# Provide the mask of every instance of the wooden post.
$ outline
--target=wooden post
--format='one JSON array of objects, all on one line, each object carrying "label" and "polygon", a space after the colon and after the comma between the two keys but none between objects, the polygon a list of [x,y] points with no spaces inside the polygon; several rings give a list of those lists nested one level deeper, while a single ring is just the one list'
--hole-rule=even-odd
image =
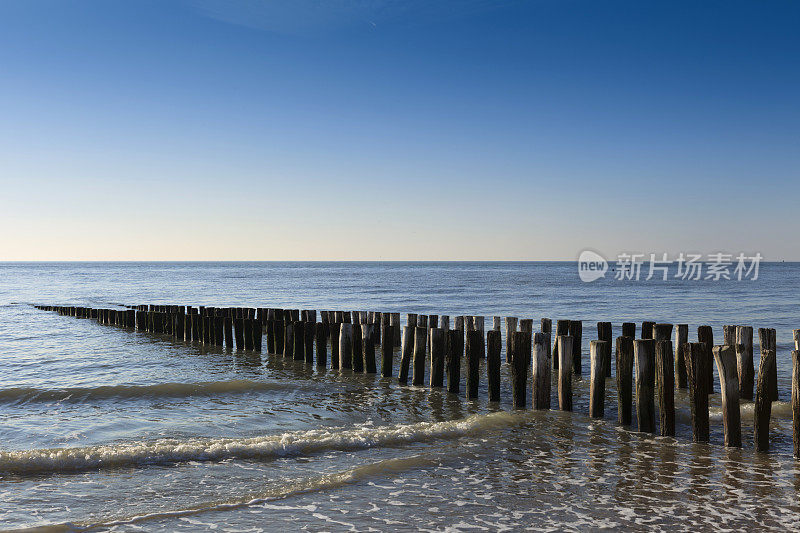
[{"label": "wooden post", "polygon": [[232,350],[234,349],[233,338],[233,318],[230,316],[225,316],[224,319],[224,330],[225,344],[228,349]]},{"label": "wooden post", "polygon": [[[800,350],[797,349],[792,352],[792,383],[791,402],[793,425],[793,449],[795,457],[800,458]],[[800,330],[794,330],[796,344],[798,341],[798,333]]]},{"label": "wooden post", "polygon": [[775,354],[775,350],[767,349],[761,352],[756,392],[754,411],[754,442],[756,451],[765,452],[769,450],[769,430],[771,411],[771,402],[769,383],[769,376],[776,364]]},{"label": "wooden post", "polygon": [[[511,376],[513,404],[515,409],[525,409],[527,405],[526,397],[528,370],[528,361],[532,359],[531,350],[532,332],[523,330],[514,333],[514,338],[513,342],[514,350],[514,355],[511,365]],[[499,352],[498,350],[497,368],[499,374]],[[499,389],[498,391],[498,400],[499,398]]]},{"label": "wooden post", "polygon": [[795,350],[800,350],[800,329],[796,329],[794,330],[793,331],[793,337],[795,348]]},{"label": "wooden post", "polygon": [[244,322],[242,318],[237,318],[233,320],[235,339],[235,343],[237,352],[245,348],[244,339]]},{"label": "wooden post", "polygon": [[706,361],[706,351],[704,343],[688,343],[684,349],[686,364],[692,422],[693,442],[709,442],[709,419],[708,396],[707,390],[708,380],[705,374],[707,370]]},{"label": "wooden post", "polygon": [[482,352],[482,343],[483,337],[480,331],[473,329],[466,332],[466,344],[467,374],[466,379],[467,399],[474,399],[478,397],[479,377],[479,363]]},{"label": "wooden post", "polygon": [[[364,340],[362,336],[362,325],[364,325],[366,321],[366,317],[361,317],[359,312],[356,316],[359,316],[358,321],[353,323],[352,364],[352,368],[355,373],[363,373],[364,369],[363,348]],[[361,318],[365,318],[362,322]]]},{"label": "wooden post", "polygon": [[253,320],[246,318],[243,320],[244,346],[245,350],[253,350]]},{"label": "wooden post", "polygon": [[749,326],[737,326],[736,333],[735,345],[737,364],[737,371],[739,383],[739,392],[742,399],[753,400],[753,394],[755,374],[753,356],[753,329]]},{"label": "wooden post", "polygon": [[632,394],[633,372],[633,337],[621,336],[616,338],[616,376],[618,408],[618,423],[627,426],[631,425],[632,419]]},{"label": "wooden post", "polygon": [[398,382],[402,384],[407,384],[408,380],[409,369],[414,349],[414,339],[416,326],[412,326],[408,325],[403,327],[403,332],[401,354],[400,370],[399,371]]},{"label": "wooden post", "polygon": [[654,330],[655,322],[649,321],[642,322],[641,340],[654,339]]},{"label": "wooden post", "polygon": [[306,322],[299,320],[293,320],[294,337],[293,360],[301,361],[305,359],[305,328]]},{"label": "wooden post", "polygon": [[560,356],[560,351],[558,345],[560,337],[569,335],[569,320],[556,320],[556,334],[554,344],[552,350],[552,357],[553,369],[555,370],[559,368]]},{"label": "wooden post", "polygon": [[[776,336],[776,330],[771,328],[759,328],[759,334],[760,346],[762,354],[766,351],[775,351],[777,355]],[[769,394],[769,398],[773,401],[777,401],[779,398],[777,386],[777,372],[776,368],[777,364],[777,359],[767,376],[767,385]]]},{"label": "wooden post", "polygon": [[603,364],[603,376],[607,377],[611,377],[612,373],[611,372],[612,367],[611,360],[612,338],[612,326],[611,322],[597,322],[598,340],[606,342],[604,344],[599,346],[601,352],[599,355]]},{"label": "wooden post", "polygon": [[723,345],[728,346],[734,346],[736,337],[736,325],[723,325]]},{"label": "wooden post", "polygon": [[704,344],[705,348],[705,363],[706,369],[704,373],[707,380],[707,387],[706,391],[708,395],[714,392],[713,379],[713,354],[712,350],[714,345],[712,326],[703,325],[698,327],[698,342]]},{"label": "wooden post", "polygon": [[634,340],[634,354],[636,374],[636,409],[639,432],[655,433],[655,413],[654,398],[655,370],[655,341],[651,339]]},{"label": "wooden post", "polygon": [[665,323],[659,323],[652,326],[653,338],[657,343],[661,341],[667,341],[671,339],[673,326],[674,325]]},{"label": "wooden post", "polygon": [[274,354],[284,354],[285,330],[285,325],[284,318],[281,312],[281,315],[277,315],[274,322],[273,326],[274,330]]},{"label": "wooden post", "polygon": [[458,329],[447,331],[447,349],[446,362],[447,368],[448,392],[458,394],[460,383],[460,372],[461,360],[464,354],[464,338],[463,331]]},{"label": "wooden post", "polygon": [[[304,340],[304,362],[309,365],[314,365],[314,348],[316,332],[316,321],[310,321],[303,322]],[[261,337],[262,328],[254,328],[254,334],[257,330],[257,338],[260,339]],[[307,311],[308,316],[309,318],[314,311]]]},{"label": "wooden post", "polygon": [[480,355],[481,359],[485,358],[486,344],[484,316],[474,316],[473,318],[475,330],[479,331],[481,335],[480,340]]},{"label": "wooden post", "polygon": [[328,328],[331,346],[331,369],[339,369],[340,363],[340,334],[342,322],[334,322],[329,324],[329,328]]},{"label": "wooden post", "polygon": [[678,388],[683,389],[687,389],[686,357],[684,351],[686,344],[688,344],[688,324],[678,324],[676,328],[674,337],[675,363],[675,374]]},{"label": "wooden post", "polygon": [[415,328],[417,325],[418,315],[416,314],[408,313],[407,316],[407,325],[410,327]]},{"label": "wooden post", "polygon": [[375,339],[373,332],[375,328],[375,324],[361,324],[363,361],[364,372],[371,374],[375,374],[377,372],[376,363],[374,337]]},{"label": "wooden post", "polygon": [[401,336],[400,317],[400,313],[390,313],[390,324],[394,331],[393,338],[395,347],[401,346]]},{"label": "wooden post", "polygon": [[[418,314],[417,317],[417,327],[423,327],[427,329],[428,325],[428,315]],[[416,336],[416,331],[415,333],[415,338]]]},{"label": "wooden post", "polygon": [[323,368],[327,367],[327,334],[326,328],[327,324],[321,322],[315,324],[316,348],[316,365]]},{"label": "wooden post", "polygon": [[489,330],[487,333],[487,360],[486,364],[488,384],[488,393],[490,402],[500,402],[500,370],[501,334],[499,330]]},{"label": "wooden post", "polygon": [[[733,345],[714,346],[713,351],[720,381],[724,430],[724,442],[726,447],[741,447],[741,423],[739,401],[739,395],[738,376],[736,360],[736,351]],[[729,328],[726,338],[731,342],[735,341],[733,328]]]},{"label": "wooden post", "polygon": [[502,326],[502,317],[498,316],[493,316],[493,330],[500,331]]},{"label": "wooden post", "polygon": [[274,325],[275,321],[275,313],[274,309],[268,309],[266,314],[267,320],[267,326],[266,330],[267,340],[267,351],[270,355],[275,353],[275,329]]},{"label": "wooden post", "polygon": [[551,363],[549,359],[550,341],[550,333],[535,333],[533,337],[532,370],[532,388],[533,409],[542,410],[550,409],[551,383]]},{"label": "wooden post", "polygon": [[661,331],[662,336],[666,333],[667,339],[659,340],[659,324],[655,329],[656,343],[656,396],[659,409],[659,435],[664,436],[675,436],[675,410],[674,391],[675,387],[674,358],[672,343],[669,339],[671,331],[667,332]]},{"label": "wooden post", "polygon": [[465,331],[465,317],[463,316],[456,316],[454,322],[454,329],[458,330]]},{"label": "wooden post", "polygon": [[543,333],[552,335],[552,320],[549,318],[542,318],[540,324],[540,332]]},{"label": "wooden post", "polygon": [[569,324],[569,329],[570,335],[573,339],[573,371],[576,375],[580,375],[582,371],[582,321],[578,320],[574,321],[571,320]]},{"label": "wooden post", "polygon": [[339,343],[340,369],[353,369],[353,327],[352,323],[342,323],[339,334]]},{"label": "wooden post", "polygon": [[561,335],[557,341],[559,364],[558,368],[559,372],[558,390],[559,400],[559,409],[563,411],[572,411],[572,386],[573,338],[570,336],[565,336]]},{"label": "wooden post", "polygon": [[505,317],[506,335],[506,362],[511,364],[513,351],[512,345],[513,341],[513,334],[517,331],[518,317]]},{"label": "wooden post", "polygon": [[627,322],[622,324],[622,336],[626,337],[630,337],[632,339],[636,339],[636,323]]},{"label": "wooden post", "polygon": [[[605,382],[606,376],[605,371],[606,363],[605,359],[606,347],[609,341],[601,340],[592,340],[590,343],[590,393],[589,414],[590,418],[603,418],[604,414],[605,386]],[[598,323],[598,330],[600,328]]]},{"label": "wooden post", "polygon": [[384,377],[391,377],[393,370],[393,354],[395,342],[394,343],[395,337],[394,335],[395,327],[391,322],[382,326],[381,348],[382,362],[381,375]]},{"label": "wooden post", "polygon": [[441,328],[430,328],[429,333],[430,339],[429,339],[431,358],[430,387],[442,388],[444,384],[445,345],[446,340],[445,335],[445,330]]},{"label": "wooden post", "polygon": [[412,379],[412,385],[416,386],[420,386],[424,384],[424,377],[426,358],[427,330],[427,326],[416,326],[414,334],[413,370]]}]

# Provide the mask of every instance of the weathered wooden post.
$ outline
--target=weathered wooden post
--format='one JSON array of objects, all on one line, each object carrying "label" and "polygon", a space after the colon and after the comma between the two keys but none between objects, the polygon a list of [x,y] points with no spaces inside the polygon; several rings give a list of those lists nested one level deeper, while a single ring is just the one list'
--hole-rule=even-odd
[{"label": "weathered wooden post", "polygon": [[753,400],[753,394],[755,374],[753,356],[753,331],[752,327],[746,326],[737,326],[735,344],[740,398],[748,400]]},{"label": "weathered wooden post", "polygon": [[322,322],[314,324],[316,340],[316,363],[318,367],[327,367],[327,324]]},{"label": "weathered wooden post", "polygon": [[[672,343],[669,339],[671,332],[659,331],[659,324],[655,329],[656,345],[656,395],[659,412],[659,435],[664,436],[675,436],[675,403],[674,399],[675,379],[674,371],[675,365]],[[667,338],[663,339],[664,334]]]},{"label": "weathered wooden post", "polygon": [[275,354],[284,354],[285,330],[285,325],[284,318],[281,311],[280,315],[276,314],[275,320],[273,325],[274,329],[274,340],[275,344],[274,351]]},{"label": "weathered wooden post", "polygon": [[756,451],[765,452],[769,450],[769,429],[771,413],[771,398],[769,384],[769,377],[776,363],[775,350],[771,349],[767,349],[762,351],[760,360],[756,392],[754,411],[754,442]]},{"label": "weathered wooden post", "polygon": [[224,317],[224,330],[225,344],[228,349],[232,350],[234,349],[233,336],[233,318],[229,315]]},{"label": "weathered wooden post", "polygon": [[698,342],[704,344],[705,348],[705,363],[706,369],[704,373],[708,381],[706,391],[708,395],[714,392],[713,379],[713,354],[712,350],[714,345],[712,326],[703,325],[698,327]]},{"label": "weathered wooden post", "polygon": [[408,313],[407,316],[407,325],[410,327],[414,328],[417,326],[418,322],[418,314]]},{"label": "weathered wooden post", "polygon": [[253,350],[253,321],[246,317],[243,322],[244,346],[245,350]]},{"label": "weathered wooden post", "polygon": [[687,388],[686,359],[684,351],[685,347],[688,343],[688,324],[677,324],[674,337],[675,363],[675,374],[678,388],[685,389]]},{"label": "weathered wooden post", "polygon": [[416,386],[420,386],[424,384],[424,377],[426,358],[427,332],[427,326],[416,326],[414,334],[413,370],[412,379],[412,385]]},{"label": "weathered wooden post", "polygon": [[636,324],[631,322],[627,322],[622,324],[622,336],[626,337],[630,337],[632,339],[636,339]]},{"label": "weathered wooden post", "polygon": [[[527,389],[528,363],[532,357],[531,350],[532,332],[523,330],[514,333],[514,355],[511,365],[511,376],[513,404],[515,409],[525,409],[527,405],[526,396]],[[499,351],[498,349],[497,367],[499,373]]]},{"label": "weathered wooden post", "polygon": [[705,374],[708,368],[706,364],[706,349],[704,343],[689,343],[684,349],[686,364],[692,422],[693,442],[709,442],[709,415],[707,386],[708,380]]},{"label": "weathered wooden post", "polygon": [[655,341],[651,339],[634,340],[634,354],[636,373],[636,409],[639,432],[655,433],[655,408],[654,403],[655,365]]},{"label": "weathered wooden post", "polygon": [[331,349],[331,369],[339,369],[340,361],[340,334],[342,322],[334,322],[329,324],[328,330],[330,339]]},{"label": "weathered wooden post", "polygon": [[[304,360],[306,364],[313,365],[314,363],[314,348],[316,332],[316,321],[307,321],[303,322],[304,342]],[[262,328],[254,328],[254,333],[258,331],[258,339],[262,338],[261,337]],[[313,312],[313,311],[307,311],[309,318]]]},{"label": "weathered wooden post", "polygon": [[654,339],[654,330],[655,322],[649,321],[643,321],[642,324],[641,340]]},{"label": "weathered wooden post", "polygon": [[557,340],[559,364],[559,379],[558,384],[559,406],[560,410],[565,411],[572,411],[572,386],[573,338],[570,336],[560,336]]},{"label": "weathered wooden post", "polygon": [[401,336],[400,317],[400,313],[390,313],[390,324],[394,331],[393,337],[394,341],[394,347],[401,346]]},{"label": "weathered wooden post", "polygon": [[465,331],[465,316],[456,316],[454,320],[454,329],[459,330],[463,332]]},{"label": "weathered wooden post", "polygon": [[[800,349],[792,350],[792,383],[791,402],[793,425],[793,449],[795,457],[800,458]],[[798,343],[798,333],[800,330],[794,330],[795,337],[795,342]]]},{"label": "weathered wooden post", "polygon": [[395,335],[394,337],[395,326],[391,321],[391,314],[390,317],[390,322],[383,324],[382,328],[381,345],[382,366],[381,371],[382,377],[391,377],[393,374],[393,354],[395,342]]},{"label": "weathered wooden post", "polygon": [[373,333],[375,326],[374,324],[362,324],[361,328],[362,338],[363,364],[365,373],[374,374],[378,371],[376,367],[375,346],[374,341],[375,337]]},{"label": "weathered wooden post", "polygon": [[632,407],[633,357],[634,353],[633,344],[633,337],[621,336],[616,338],[616,376],[618,408],[618,424],[629,426],[632,422]]},{"label": "weathered wooden post", "polygon": [[590,393],[589,414],[590,418],[603,418],[604,414],[605,386],[605,381],[606,377],[605,370],[606,365],[605,356],[606,350],[605,346],[608,345],[608,341],[600,340],[594,340],[590,342]]},{"label": "weathered wooden post", "polygon": [[569,323],[569,331],[570,335],[573,339],[573,372],[579,376],[582,372],[582,321],[578,320],[571,320]]},{"label": "weathered wooden post", "polygon": [[284,349],[283,354],[285,358],[290,359],[294,359],[295,335],[295,325],[294,321],[290,320],[286,320],[284,324]]},{"label": "weathered wooden post", "polygon": [[559,368],[560,358],[560,351],[558,345],[560,337],[569,335],[569,320],[556,320],[556,334],[552,351],[552,357],[553,369],[555,370]]},{"label": "weathered wooden post", "polygon": [[[720,381],[724,430],[724,442],[726,447],[741,447],[741,423],[739,401],[739,395],[738,376],[736,360],[736,351],[733,345],[714,346],[713,351]],[[726,337],[726,341],[735,342],[733,337],[735,330],[730,327]]]},{"label": "weathered wooden post", "polygon": [[800,329],[796,329],[794,330],[793,331],[793,338],[795,346],[795,350],[800,350]]},{"label": "weathered wooden post", "polygon": [[488,393],[490,402],[500,402],[500,367],[501,335],[499,330],[489,330],[487,333],[487,360],[486,364],[488,384]]},{"label": "weathered wooden post", "polygon": [[[366,323],[366,317],[365,317],[359,317],[357,322],[354,322],[353,327],[352,369],[355,373],[363,373],[364,371],[363,346],[364,340],[362,336],[362,327],[360,327]],[[364,318],[364,322],[360,319]]]},{"label": "weathered wooden post", "polygon": [[429,339],[431,358],[430,383],[430,387],[440,388],[444,386],[445,343],[446,341],[445,334],[445,330],[441,328],[430,328],[429,333],[430,339]]},{"label": "weathered wooden post", "polygon": [[506,335],[506,362],[511,364],[513,351],[512,345],[513,341],[513,334],[517,331],[518,317],[505,317]]},{"label": "weathered wooden post", "polygon": [[502,330],[501,329],[503,320],[502,317],[498,316],[493,316],[493,325],[492,329],[498,331]]},{"label": "weathered wooden post", "polygon": [[736,342],[735,343],[736,335],[736,325],[723,325],[723,341],[722,345],[729,346],[734,346]]},{"label": "weathered wooden post", "polygon": [[[414,339],[416,326],[407,325],[403,327],[400,368],[399,372],[398,381],[401,384],[407,384],[410,365],[414,350]],[[416,317],[414,321],[416,323]],[[411,318],[409,314],[409,319]]]},{"label": "weathered wooden post", "polygon": [[[777,356],[776,335],[776,330],[772,328],[759,328],[759,334],[760,346],[762,354],[766,351],[775,351]],[[777,401],[779,398],[777,384],[777,359],[767,376],[768,381],[767,382],[769,397],[772,401]]]},{"label": "weathered wooden post", "polygon": [[270,355],[275,353],[275,330],[274,326],[275,318],[275,314],[274,309],[269,308],[271,309],[267,309],[266,317],[267,319],[266,325],[267,347],[267,351]]},{"label": "weathered wooden post", "polygon": [[460,383],[460,372],[461,360],[464,354],[464,337],[463,330],[456,329],[447,331],[447,351],[446,362],[447,368],[448,392],[458,394]]},{"label": "weathered wooden post", "polygon": [[293,320],[294,337],[293,360],[301,361],[305,359],[305,330],[306,322],[299,320]]},{"label": "weathered wooden post", "polygon": [[474,316],[473,318],[475,330],[479,331],[481,333],[480,344],[480,354],[481,360],[485,358],[486,347],[485,324],[484,320],[485,316]]},{"label": "weathered wooden post", "polygon": [[353,327],[352,323],[342,323],[339,333],[339,341],[340,369],[353,369]]},{"label": "weathered wooden post", "polygon": [[612,340],[612,326],[611,322],[598,322],[597,324],[598,340],[606,342],[604,344],[599,346],[601,352],[599,355],[603,363],[603,376],[607,377],[611,377],[612,373],[611,372],[612,366],[611,362]]},{"label": "weathered wooden post", "polygon": [[[417,327],[423,327],[427,329],[428,325],[428,315],[418,314],[417,317]],[[416,337],[416,333],[415,331],[415,335]]]},{"label": "weathered wooden post", "polygon": [[244,336],[244,323],[243,319],[239,318],[235,318],[233,321],[235,340],[235,346],[237,351],[243,350],[245,349]]},{"label": "weathered wooden post", "polygon": [[535,333],[533,337],[532,370],[532,388],[533,409],[542,410],[550,409],[551,383],[551,365],[549,352],[550,348],[550,333]]},{"label": "weathered wooden post", "polygon": [[479,363],[482,353],[482,344],[483,336],[480,331],[473,329],[466,332],[466,346],[467,374],[466,379],[467,399],[474,399],[478,397],[479,377]]}]

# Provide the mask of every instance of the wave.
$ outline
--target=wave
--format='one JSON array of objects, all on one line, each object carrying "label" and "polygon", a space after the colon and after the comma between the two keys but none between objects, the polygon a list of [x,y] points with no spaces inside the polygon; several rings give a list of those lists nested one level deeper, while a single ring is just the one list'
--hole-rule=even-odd
[{"label": "wave", "polygon": [[103,522],[89,523],[70,523],[50,525],[26,531],[55,532],[64,532],[87,531],[141,523],[149,521],[185,517],[210,512],[233,510],[253,505],[257,505],[296,495],[333,489],[374,477],[405,471],[415,468],[438,465],[441,460],[419,454],[410,456],[384,460],[359,466],[343,471],[284,482],[259,493],[221,501],[206,502],[195,506],[179,509],[159,511],[151,513],[112,519]]},{"label": "wave", "polygon": [[168,397],[188,397],[230,393],[257,392],[298,388],[298,384],[268,382],[248,380],[230,380],[224,381],[189,383],[162,383],[150,385],[112,385],[92,387],[73,387],[58,389],[43,389],[27,387],[0,389],[0,402],[81,402],[89,400],[122,398],[126,399]]},{"label": "wave", "polygon": [[98,469],[176,464],[191,461],[220,461],[230,459],[246,459],[267,460],[287,456],[310,454],[328,451],[346,451],[385,446],[391,446],[442,439],[451,439],[521,423],[526,419],[522,415],[508,412],[498,412],[485,415],[475,415],[459,420],[439,422],[423,422],[382,427],[366,426],[351,429],[333,428],[283,433],[276,435],[236,439],[219,439],[197,438],[185,440],[166,439],[128,443],[80,447],[0,452],[0,473],[19,475],[37,475],[75,472]]}]

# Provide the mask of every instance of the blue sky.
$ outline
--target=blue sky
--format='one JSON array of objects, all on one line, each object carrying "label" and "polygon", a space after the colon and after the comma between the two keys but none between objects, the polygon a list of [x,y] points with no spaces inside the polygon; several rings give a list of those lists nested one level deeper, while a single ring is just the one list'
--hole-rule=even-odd
[{"label": "blue sky", "polygon": [[800,189],[800,5],[794,2],[484,1],[439,2],[372,0],[221,1],[3,0],[0,5],[0,179],[4,236],[0,260],[379,259],[574,259],[584,247],[612,256],[620,252],[760,252],[768,259],[800,260],[796,211]]}]

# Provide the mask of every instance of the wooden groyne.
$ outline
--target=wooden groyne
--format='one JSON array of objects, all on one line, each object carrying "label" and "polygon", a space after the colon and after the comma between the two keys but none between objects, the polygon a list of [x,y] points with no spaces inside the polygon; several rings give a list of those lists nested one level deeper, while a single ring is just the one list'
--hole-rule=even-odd
[{"label": "wooden groyne", "polygon": [[[485,316],[455,316],[451,316],[406,314],[406,325],[401,326],[400,313],[284,309],[166,305],[139,305],[110,310],[70,306],[34,305],[38,309],[156,335],[167,335],[179,341],[239,351],[264,352],[262,340],[266,338],[266,352],[320,367],[397,379],[399,383],[439,388],[477,400],[483,363],[489,402],[501,401],[501,328],[505,326],[506,352],[512,404],[515,409],[551,409],[551,385],[556,381],[558,410],[573,411],[573,379],[583,371],[582,351],[583,321],[558,319],[554,336],[551,318],[542,318],[539,332],[533,332],[533,320],[514,317],[492,317],[492,330],[485,330]],[[589,417],[605,419],[606,393],[606,378],[616,379],[618,424],[632,427],[634,411],[638,432],[675,436],[675,389],[688,389],[693,441],[709,442],[709,394],[713,393],[714,367],[720,381],[724,446],[742,447],[740,399],[754,400],[754,449],[763,452],[769,451],[771,406],[778,398],[775,329],[759,328],[760,358],[757,377],[754,371],[752,326],[725,325],[721,344],[715,345],[713,328],[704,324],[697,329],[697,342],[690,342],[688,325],[641,322],[640,337],[636,339],[636,323],[622,323],[622,335],[613,340],[611,322],[597,322],[597,338],[589,341]],[[800,458],[800,329],[793,331],[791,394],[794,455]],[[399,367],[394,368],[394,353],[400,348]],[[462,371],[465,377],[465,391],[460,390]]]}]

